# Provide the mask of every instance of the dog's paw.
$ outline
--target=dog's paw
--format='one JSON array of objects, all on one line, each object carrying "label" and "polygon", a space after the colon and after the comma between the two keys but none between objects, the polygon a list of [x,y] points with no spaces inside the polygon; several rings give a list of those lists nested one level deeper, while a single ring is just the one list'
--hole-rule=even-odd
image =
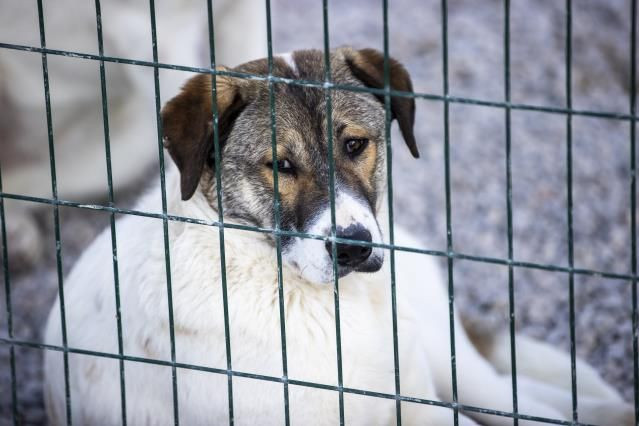
[{"label": "dog's paw", "polygon": [[31,212],[25,209],[10,209],[5,211],[5,227],[7,235],[7,243],[9,267],[11,271],[23,272],[33,267],[42,258],[42,235],[34,216]]}]

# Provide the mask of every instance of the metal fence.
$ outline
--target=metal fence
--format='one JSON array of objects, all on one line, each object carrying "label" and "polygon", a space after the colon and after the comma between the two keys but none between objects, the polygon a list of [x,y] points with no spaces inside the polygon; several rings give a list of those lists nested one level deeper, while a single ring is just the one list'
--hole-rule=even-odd
[{"label": "metal fence", "polygon": [[[154,0],[148,0],[153,54],[152,62],[104,56],[100,0],[95,0],[98,55],[47,48],[42,0],[37,0],[40,46],[19,45],[0,42],[0,48],[41,54],[51,174],[51,199],[4,192],[0,174],[0,221],[2,225],[3,262],[7,315],[7,337],[0,337],[0,344],[8,346],[10,352],[11,392],[14,425],[19,422],[16,375],[16,346],[63,352],[64,359],[67,423],[72,423],[68,353],[81,354],[119,360],[122,424],[126,424],[125,361],[170,366],[172,373],[174,423],[179,424],[178,388],[177,383],[178,369],[190,369],[228,376],[228,407],[230,423],[234,422],[233,407],[233,377],[239,377],[282,383],[285,424],[290,423],[288,386],[296,385],[338,392],[340,424],[344,424],[344,393],[396,400],[396,422],[401,425],[401,401],[452,408],[456,425],[460,410],[510,417],[516,426],[520,418],[555,424],[579,424],[576,374],[574,275],[598,276],[628,282],[632,289],[632,330],[635,419],[639,419],[639,369],[637,280],[636,167],[636,61],[637,1],[632,0],[629,12],[631,22],[630,41],[630,86],[629,109],[627,114],[573,109],[572,104],[572,0],[565,0],[565,82],[566,98],[564,107],[548,107],[511,102],[510,77],[510,0],[504,0],[504,31],[503,35],[504,75],[503,100],[490,101],[450,96],[448,81],[448,5],[446,0],[441,1],[443,85],[441,94],[404,92],[391,89],[389,82],[388,0],[382,0],[384,53],[384,89],[379,89],[340,85],[332,82],[329,55],[328,0],[323,0],[324,62],[324,81],[306,81],[286,79],[272,75],[273,65],[270,0],[265,0],[268,50],[268,75],[261,76],[216,69],[212,0],[207,1],[210,56],[210,68],[200,68],[158,62],[158,54]],[[321,89],[325,93],[329,158],[333,158],[331,111],[331,97],[334,90],[361,91],[383,96],[386,116],[385,125],[389,203],[389,245],[336,238],[335,214],[334,163],[329,161],[331,211],[332,228],[330,237],[280,230],[280,222],[277,161],[273,161],[275,229],[267,229],[224,223],[223,208],[220,193],[220,147],[217,125],[214,130],[217,193],[219,220],[211,222],[168,214],[160,114],[161,102],[159,68],[208,74],[215,80],[217,75],[264,80],[269,86],[272,154],[276,158],[276,119],[274,96],[274,84],[288,84]],[[574,267],[573,243],[572,116],[588,116],[625,122],[629,125],[631,248],[631,274],[622,274]],[[454,250],[451,210],[449,107],[451,103],[484,106],[503,109],[506,133],[505,144],[508,257],[502,258],[468,255]],[[568,266],[519,261],[513,258],[512,178],[511,161],[511,110],[535,111],[566,116],[565,157],[566,162]],[[458,259],[508,266],[510,344],[512,371],[512,413],[458,404],[454,324],[454,286],[453,263]],[[564,421],[520,414],[518,410],[515,339],[514,268],[529,268],[566,274],[568,281],[572,402],[572,421]],[[393,229],[393,201],[390,96],[409,97],[441,102],[444,110],[444,147],[447,247],[446,251],[429,250],[395,245]],[[390,250],[395,386],[394,394],[344,387],[342,373],[339,294],[336,254],[336,243],[372,246]],[[446,259],[448,280],[452,401],[446,402],[408,397],[401,394],[399,368],[395,268],[395,250],[414,252]],[[48,54],[99,61],[109,203],[89,206],[58,198],[56,179],[55,153],[47,60]],[[282,357],[282,377],[269,376],[236,371],[232,367],[224,254],[224,228],[239,229],[274,235],[276,242]],[[169,220],[219,227],[226,345],[226,370],[177,362],[175,351],[168,229]],[[332,244],[337,362],[337,386],[296,380],[288,377],[285,321],[284,317],[281,236],[294,236],[324,240]],[[59,206],[96,209],[110,214],[118,344],[118,353],[97,352],[67,345],[59,211]],[[111,167],[105,62],[127,64],[154,68],[155,106],[158,131],[157,137],[162,199],[162,214],[115,207]],[[124,353],[120,307],[115,214],[126,214],[161,219],[163,223],[170,332],[170,361],[129,356]],[[15,338],[12,317],[11,289],[4,207],[4,199],[46,204],[52,206],[56,248],[58,290],[62,331],[62,346],[49,345]],[[213,83],[213,115],[217,124],[216,83]]]}]

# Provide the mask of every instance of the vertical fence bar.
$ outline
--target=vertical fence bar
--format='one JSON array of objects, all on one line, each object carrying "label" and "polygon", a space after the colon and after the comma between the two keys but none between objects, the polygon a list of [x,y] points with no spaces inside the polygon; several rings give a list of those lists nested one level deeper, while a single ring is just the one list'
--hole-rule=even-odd
[{"label": "vertical fence bar", "polygon": [[512,191],[511,130],[511,114],[510,103],[511,99],[510,76],[510,0],[504,0],[504,94],[506,106],[504,110],[506,133],[505,137],[506,165],[506,185],[507,219],[508,257],[509,318],[510,334],[512,400],[514,417],[513,422],[514,426],[518,426],[517,372],[516,363],[515,313],[514,286],[514,269],[512,264],[513,258],[513,224]]},{"label": "vertical fence bar", "polygon": [[396,403],[396,422],[398,426],[401,426],[401,400],[397,397],[401,394],[400,379],[399,352],[397,317],[396,282],[394,238],[394,219],[393,198],[392,163],[391,124],[392,117],[390,105],[391,101],[390,94],[390,75],[389,42],[388,15],[388,0],[383,0],[383,28],[384,44],[383,48],[384,58],[384,87],[385,93],[384,97],[385,117],[385,135],[387,166],[387,180],[388,202],[389,226],[390,261],[391,283],[391,296],[392,318],[393,340],[394,364],[395,387]]},{"label": "vertical fence bar", "polygon": [[446,219],[447,243],[447,261],[448,283],[449,307],[450,346],[451,354],[451,369],[452,391],[454,422],[455,426],[459,425],[459,409],[457,405],[458,401],[456,364],[455,333],[454,302],[453,244],[451,202],[450,167],[450,134],[449,111],[448,51],[448,7],[447,0],[441,0],[442,27],[443,90],[444,102],[444,150],[445,172]]},{"label": "vertical fence bar", "polygon": [[[227,371],[227,387],[229,418],[229,424],[233,425],[234,421],[232,367],[232,362],[229,323],[228,302],[225,254],[224,231],[223,194],[220,157],[221,159],[221,149],[219,137],[219,112],[217,106],[217,76],[214,72],[211,77],[212,79],[212,92],[213,130],[213,136],[215,159],[215,171],[218,217],[220,224],[218,228],[219,235],[220,255],[221,279],[223,302],[223,312],[224,318]],[[216,70],[213,9],[212,0],[206,0],[207,7],[210,65],[212,70]]]},{"label": "vertical fence bar", "polygon": [[[121,415],[122,425],[126,426],[127,422],[126,415],[126,394],[125,377],[123,353],[123,346],[121,312],[120,299],[119,277],[117,253],[117,245],[115,219],[115,214],[112,210],[110,213],[110,226],[112,249],[112,257],[114,280],[115,303],[118,344],[120,384],[121,402]],[[105,65],[102,59],[99,63],[104,134],[108,190],[108,207],[114,207],[114,193],[113,189],[109,126],[108,113],[108,103],[106,83]],[[100,0],[95,0],[96,22],[99,55],[104,56],[101,10]]]},{"label": "vertical fence bar", "polygon": [[[177,370],[175,364],[176,360],[175,339],[173,307],[172,294],[172,286],[169,237],[167,207],[167,201],[165,175],[165,168],[163,144],[163,135],[161,115],[161,97],[159,79],[159,68],[155,65],[154,73],[155,110],[157,126],[158,148],[163,222],[163,231],[165,255],[165,266],[168,308],[169,329],[170,341],[170,353],[172,365],[172,385],[174,420],[174,424],[177,426],[179,422],[178,392],[177,385]],[[158,63],[158,52],[156,27],[155,4],[154,0],[149,0],[153,59],[153,63]]]},{"label": "vertical fence bar", "polygon": [[569,275],[569,314],[570,336],[571,378],[573,421],[578,422],[577,382],[576,367],[575,315],[574,288],[574,258],[573,205],[572,162],[572,77],[571,69],[572,61],[572,0],[566,0],[565,5],[566,12],[565,21],[565,72],[566,106],[567,110],[566,117],[566,156],[567,172],[566,176],[567,192],[567,224]]},{"label": "vertical fence bar", "polygon": [[341,327],[339,293],[339,278],[337,262],[336,226],[335,203],[335,183],[333,127],[332,120],[332,100],[331,91],[332,83],[330,57],[330,45],[328,11],[328,0],[322,0],[323,12],[324,66],[324,85],[326,109],[326,118],[328,150],[327,149],[329,172],[329,197],[331,213],[331,255],[333,263],[334,291],[335,324],[336,330],[336,347],[339,408],[340,425],[344,425],[345,421],[344,408],[343,381],[343,373],[341,339]]},{"label": "vertical fence bar", "polygon": [[[53,214],[56,249],[56,263],[58,286],[58,292],[60,303],[60,312],[63,353],[63,358],[65,385],[65,396],[66,416],[67,424],[72,425],[71,410],[71,402],[69,378],[68,346],[63,282],[62,249],[60,230],[59,205],[55,203],[53,205],[54,214]],[[55,153],[52,114],[50,94],[47,54],[43,52],[42,56],[43,82],[44,86],[45,104],[50,163],[52,197],[55,202],[58,200],[56,168],[55,163]],[[37,0],[38,15],[39,21],[40,44],[42,48],[46,48],[46,44],[44,14],[42,0]]]},{"label": "vertical fence bar", "polygon": [[284,403],[285,425],[290,425],[289,400],[287,356],[285,324],[285,315],[282,268],[281,235],[279,232],[281,228],[279,184],[278,173],[276,121],[275,96],[275,90],[273,80],[273,59],[272,40],[271,9],[270,0],[266,0],[267,36],[268,60],[268,80],[271,128],[271,137],[273,164],[274,192],[274,211],[275,225],[276,251],[278,271],[278,291],[282,356]]},{"label": "vertical fence bar", "polygon": [[630,201],[631,239],[631,271],[633,278],[631,283],[632,295],[632,328],[633,363],[635,420],[635,424],[639,424],[639,352],[638,341],[639,325],[637,291],[637,225],[636,216],[637,212],[636,203],[636,193],[637,189],[636,180],[636,120],[634,119],[636,112],[636,94],[637,90],[636,77],[636,67],[637,63],[636,52],[637,18],[637,0],[632,0],[631,4],[630,59],[630,83],[629,110],[633,119],[629,121],[630,127]]},{"label": "vertical fence bar", "polygon": [[[2,244],[3,270],[5,289],[5,299],[7,315],[7,334],[9,339],[14,339],[13,326],[13,320],[10,277],[9,268],[8,250],[6,224],[6,219],[4,205],[4,197],[0,195],[0,220]],[[15,347],[13,343],[9,343],[9,354],[11,385],[12,415],[12,421],[14,426],[18,426],[18,409],[16,372],[15,357]],[[2,174],[0,167],[0,193],[3,193]]]}]

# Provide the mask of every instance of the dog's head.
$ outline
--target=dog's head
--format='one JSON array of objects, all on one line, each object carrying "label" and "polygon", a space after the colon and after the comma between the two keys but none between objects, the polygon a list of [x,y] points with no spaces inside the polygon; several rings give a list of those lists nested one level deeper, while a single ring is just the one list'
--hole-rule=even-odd
[{"label": "dog's head", "polygon": [[[222,180],[223,205],[225,218],[251,225],[271,228],[275,227],[273,167],[278,168],[281,229],[325,236],[331,235],[331,207],[327,120],[327,98],[325,89],[273,82],[277,160],[272,157],[272,115],[268,81],[217,75],[216,82],[219,139],[221,154],[219,161]],[[377,216],[385,189],[385,119],[384,96],[362,92],[332,89],[331,95],[336,236],[345,239],[380,243],[382,238]],[[198,75],[187,82],[180,94],[167,103],[161,114],[165,145],[180,170],[182,199],[187,200],[198,190],[203,192],[212,208],[216,210],[215,165],[212,76]],[[384,59],[380,52],[370,49],[341,48],[330,54],[332,80],[335,84],[384,88]],[[333,245],[322,240],[282,236],[283,261],[309,281],[317,283],[331,282],[333,275]],[[322,51],[306,50],[273,58],[273,75],[297,80],[324,81],[324,57]],[[336,252],[339,276],[354,272],[373,272],[382,268],[383,250],[362,245],[336,244]],[[413,156],[419,157],[413,133],[415,104],[413,98],[394,96],[390,98],[391,117],[397,120],[404,139]],[[412,91],[410,77],[402,65],[390,58],[389,75],[391,90]],[[268,61],[264,59],[238,66],[234,71],[262,75],[268,75]],[[275,240],[272,235],[266,234],[272,244]]]}]

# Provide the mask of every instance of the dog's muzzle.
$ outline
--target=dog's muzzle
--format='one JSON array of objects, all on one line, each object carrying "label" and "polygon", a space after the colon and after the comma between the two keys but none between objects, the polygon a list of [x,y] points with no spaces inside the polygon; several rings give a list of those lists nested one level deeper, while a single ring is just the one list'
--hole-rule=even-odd
[{"label": "dog's muzzle", "polygon": [[384,250],[379,247],[372,247],[372,243],[377,245],[383,241],[380,228],[369,205],[360,199],[344,191],[338,191],[335,198],[335,215],[333,220],[329,202],[303,228],[304,232],[315,235],[330,236],[333,223],[335,223],[335,235],[340,241],[335,242],[330,240],[324,243],[315,239],[294,237],[283,251],[284,259],[297,270],[302,277],[311,282],[324,284],[332,282],[336,271],[339,279],[353,272],[362,272],[369,273],[378,271],[382,268],[384,257]]}]

